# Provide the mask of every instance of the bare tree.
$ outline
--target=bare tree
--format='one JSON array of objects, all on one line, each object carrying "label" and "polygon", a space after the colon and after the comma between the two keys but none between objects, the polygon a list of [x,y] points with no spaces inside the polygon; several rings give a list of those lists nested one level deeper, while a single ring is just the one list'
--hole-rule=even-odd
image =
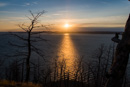
[{"label": "bare tree", "polygon": [[40,24],[38,20],[40,16],[41,17],[45,12],[45,11],[38,12],[37,14],[32,13],[32,11],[29,11],[31,15],[32,16],[27,18],[30,20],[30,24],[29,25],[23,24],[19,24],[18,27],[19,27],[25,32],[23,33],[27,35],[23,36],[19,35],[21,34],[16,33],[12,33],[10,34],[16,37],[20,40],[24,42],[24,44],[16,44],[9,42],[11,45],[19,48],[24,48],[27,50],[23,52],[16,51],[18,52],[14,55],[14,57],[23,56],[24,56],[25,61],[26,71],[25,81],[28,82],[30,78],[30,64],[32,64],[34,63],[31,63],[30,59],[31,59],[32,52],[34,52],[40,56],[40,57],[44,58],[44,54],[43,54],[42,50],[37,47],[36,44],[32,44],[40,41],[47,41],[47,40],[42,38],[40,34],[44,32],[45,31],[37,31],[37,32],[33,30],[40,28],[48,28],[49,25],[38,25]]}]

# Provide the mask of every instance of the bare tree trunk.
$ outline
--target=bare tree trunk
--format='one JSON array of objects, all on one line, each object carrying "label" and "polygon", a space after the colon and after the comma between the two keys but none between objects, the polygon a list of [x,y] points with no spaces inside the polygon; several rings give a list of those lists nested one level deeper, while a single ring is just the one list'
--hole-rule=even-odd
[{"label": "bare tree trunk", "polygon": [[21,82],[25,81],[24,80],[24,60],[23,58],[22,67],[22,71]]},{"label": "bare tree trunk", "polygon": [[25,81],[28,82],[29,81],[30,73],[30,63],[31,51],[31,47],[30,36],[30,32],[28,32],[28,55],[26,61],[26,77]]},{"label": "bare tree trunk", "polygon": [[130,47],[130,14],[129,17],[126,23],[125,30],[124,34],[123,32],[122,41],[121,39],[116,48],[116,50],[114,58],[113,63],[110,69],[109,76],[108,80],[105,86],[106,87],[122,87],[124,77],[128,61],[129,57]]}]

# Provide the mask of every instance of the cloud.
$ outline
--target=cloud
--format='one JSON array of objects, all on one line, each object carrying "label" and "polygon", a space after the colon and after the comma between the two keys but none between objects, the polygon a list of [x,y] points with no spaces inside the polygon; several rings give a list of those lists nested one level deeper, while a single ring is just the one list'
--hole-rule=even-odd
[{"label": "cloud", "polygon": [[30,3],[26,3],[22,6],[26,6],[35,5],[39,4],[36,2],[32,2]]},{"label": "cloud", "polygon": [[109,4],[108,2],[103,1],[101,3],[106,5],[110,5]]},{"label": "cloud", "polygon": [[18,12],[6,11],[0,11],[0,13],[8,13],[6,14],[11,13],[16,13]]},{"label": "cloud", "polygon": [[3,7],[7,5],[7,3],[1,3],[0,1],[0,7]]},{"label": "cloud", "polygon": [[98,27],[102,27],[104,26],[109,27],[107,26],[111,27],[115,27],[113,26],[118,27],[124,27],[125,23],[82,23],[80,24],[79,25],[79,26],[86,27],[93,27],[91,26],[95,27],[93,26]]},{"label": "cloud", "polygon": [[25,3],[25,7],[26,6],[32,5],[29,3]]},{"label": "cloud", "polygon": [[1,18],[0,23],[3,22],[4,22],[8,23],[6,22],[11,23],[17,23],[15,24],[19,23],[17,22],[28,21],[28,19],[23,17],[7,17],[5,18]]},{"label": "cloud", "polygon": [[52,14],[56,16],[62,15],[63,14]]},{"label": "cloud", "polygon": [[73,22],[77,22],[76,21],[83,23],[81,22],[92,23],[125,23],[127,19],[127,16],[110,16],[106,17],[102,17],[88,18],[83,18],[79,19],[81,18],[77,19],[72,19],[69,21]]},{"label": "cloud", "polygon": [[126,19],[127,21],[127,16],[110,16],[106,17],[102,17],[88,18],[84,18],[74,19],[76,18],[70,19],[59,19],[55,20],[55,23],[59,24],[58,23],[62,24],[66,22],[66,21],[71,24],[75,24],[73,25],[78,26],[87,27],[85,26],[90,27],[124,27],[125,25]]},{"label": "cloud", "polygon": [[37,5],[39,3],[36,2],[32,2],[32,4]]}]

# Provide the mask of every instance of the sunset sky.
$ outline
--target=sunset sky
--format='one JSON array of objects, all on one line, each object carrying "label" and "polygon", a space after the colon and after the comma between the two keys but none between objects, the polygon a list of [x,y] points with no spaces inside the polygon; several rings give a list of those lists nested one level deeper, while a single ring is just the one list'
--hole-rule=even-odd
[{"label": "sunset sky", "polygon": [[66,24],[72,25],[70,26],[73,27],[124,27],[125,25],[125,23],[130,12],[130,1],[126,0],[0,0],[0,31],[16,31],[14,30],[18,29],[17,24],[24,23],[28,24],[29,23],[27,17],[25,16],[30,16],[29,12],[27,11],[32,10],[32,12],[36,13],[40,11],[44,10],[47,12],[39,19],[41,24],[52,24],[56,27],[54,28],[59,28],[59,29]]}]

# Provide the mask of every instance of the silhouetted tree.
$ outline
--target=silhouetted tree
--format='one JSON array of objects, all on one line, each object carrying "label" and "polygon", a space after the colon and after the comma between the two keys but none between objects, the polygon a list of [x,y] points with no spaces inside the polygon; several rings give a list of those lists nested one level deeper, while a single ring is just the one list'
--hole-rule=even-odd
[{"label": "silhouetted tree", "polygon": [[5,59],[3,59],[0,55],[0,80],[2,77],[3,66]]},{"label": "silhouetted tree", "polygon": [[[25,81],[28,82],[30,78],[30,67],[31,61],[30,61],[32,53],[33,52],[34,52],[40,56],[40,57],[44,58],[44,56],[43,51],[36,46],[36,42],[43,41],[47,41],[47,40],[42,38],[40,34],[44,32],[45,31],[35,31],[35,29],[40,28],[41,28],[41,27],[45,29],[48,28],[49,25],[39,25],[39,20],[38,22],[39,17],[41,17],[45,12],[46,11],[39,12],[36,14],[32,13],[32,11],[29,11],[31,15],[32,16],[27,18],[30,20],[30,24],[28,25],[24,24],[20,24],[18,25],[23,31],[24,29],[24,33],[20,33],[20,34],[17,33],[12,33],[10,34],[16,37],[26,43],[19,45],[21,44],[15,44],[10,42],[9,41],[10,45],[20,48],[25,48],[24,51],[25,49],[27,50],[23,52],[23,51],[21,52],[18,51],[17,54],[16,54],[12,57],[24,56],[26,72]],[[24,34],[24,36],[19,35],[22,34]],[[23,77],[23,73],[22,71],[22,75]],[[22,66],[24,67],[23,63]]]},{"label": "silhouetted tree", "polygon": [[12,81],[12,80],[15,81],[20,81],[20,65],[18,65],[18,60],[16,58],[15,61],[14,59],[12,63],[11,61],[8,66],[7,68],[6,66],[6,73],[5,71],[6,77],[6,79]]}]

